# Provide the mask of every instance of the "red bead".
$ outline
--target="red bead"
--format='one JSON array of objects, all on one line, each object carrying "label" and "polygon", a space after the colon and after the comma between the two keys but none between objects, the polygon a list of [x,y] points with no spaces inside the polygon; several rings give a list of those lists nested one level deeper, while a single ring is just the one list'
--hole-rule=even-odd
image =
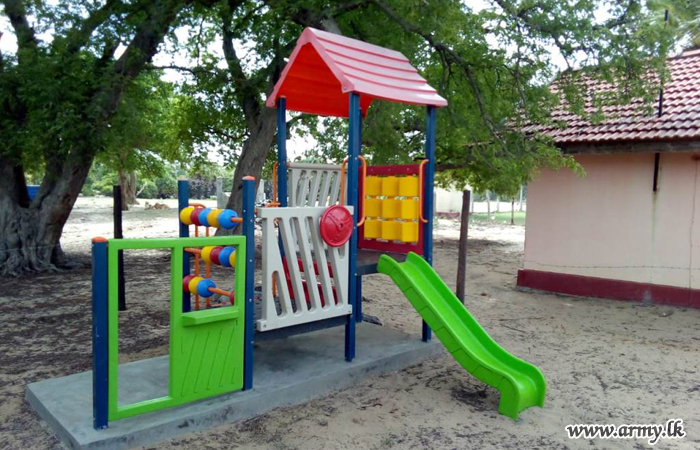
[{"label": "red bead", "polygon": [[187,293],[190,293],[189,288],[189,284],[191,280],[196,276],[194,275],[188,275],[184,277],[183,282],[183,291]]},{"label": "red bead", "polygon": [[209,257],[212,263],[216,264],[217,265],[221,265],[219,258],[220,253],[223,248],[222,246],[218,246],[211,250]]},{"label": "red bead", "polygon": [[202,211],[204,209],[200,208],[195,208],[192,212],[190,216],[190,219],[193,224],[198,226],[202,224],[200,222],[199,219],[199,215]]}]

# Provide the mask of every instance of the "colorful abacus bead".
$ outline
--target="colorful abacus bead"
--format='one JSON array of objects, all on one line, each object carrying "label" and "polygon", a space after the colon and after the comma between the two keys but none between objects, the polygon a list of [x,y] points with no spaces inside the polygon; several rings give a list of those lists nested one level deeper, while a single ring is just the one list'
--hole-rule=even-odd
[{"label": "colorful abacus bead", "polygon": [[197,285],[200,281],[204,279],[203,277],[199,276],[195,276],[189,281],[188,286],[187,292],[192,293],[197,293]]},{"label": "colorful abacus bead", "polygon": [[185,224],[186,225],[191,225],[192,223],[191,218],[192,212],[193,212],[195,208],[191,206],[189,206],[184,208],[180,211],[179,215],[181,222]]},{"label": "colorful abacus bead", "polygon": [[229,259],[229,261],[230,267],[235,268],[236,264],[236,251],[234,251],[230,254]]},{"label": "colorful abacus bead", "polygon": [[232,267],[231,264],[231,256],[234,252],[234,248],[229,246],[227,246],[222,249],[219,254],[218,257],[220,264],[221,265],[225,267]]},{"label": "colorful abacus bead", "polygon": [[211,210],[207,216],[207,223],[212,227],[219,227],[218,218],[218,217],[222,211],[221,209],[216,209],[216,208]]},{"label": "colorful abacus bead", "polygon": [[211,251],[209,255],[209,257],[212,263],[219,265],[221,264],[219,258],[220,253],[223,249],[225,247],[219,246],[215,246]]},{"label": "colorful abacus bead", "polygon": [[234,211],[229,209],[224,209],[218,216],[218,222],[219,228],[228,229],[235,229],[237,223],[232,221],[233,218],[237,218],[238,214]]},{"label": "colorful abacus bead", "polygon": [[213,246],[206,246],[202,248],[201,252],[201,256],[204,261],[208,263],[212,263],[211,254],[211,252],[217,247]]},{"label": "colorful abacus bead", "polygon": [[203,278],[198,282],[196,287],[196,291],[199,296],[207,298],[213,295],[213,292],[210,291],[210,288],[216,288],[216,284],[212,280],[207,278]]},{"label": "colorful abacus bead", "polygon": [[201,224],[199,220],[199,216],[202,210],[202,208],[196,208],[191,212],[190,219],[191,224],[197,225],[197,226],[201,225]]},{"label": "colorful abacus bead", "polygon": [[212,208],[203,208],[205,209],[201,209],[198,215],[198,220],[200,224],[201,225],[207,227],[211,226],[208,221],[208,216],[211,211],[212,213]]},{"label": "colorful abacus bead", "polygon": [[183,291],[186,293],[190,293],[189,284],[195,276],[196,275],[188,275],[184,277],[183,282]]}]

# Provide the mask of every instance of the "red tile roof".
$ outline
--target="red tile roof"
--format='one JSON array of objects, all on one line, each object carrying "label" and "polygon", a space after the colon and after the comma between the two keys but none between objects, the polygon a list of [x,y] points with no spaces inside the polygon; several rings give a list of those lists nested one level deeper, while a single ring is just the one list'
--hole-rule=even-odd
[{"label": "red tile roof", "polygon": [[447,102],[425,80],[402,53],[357,40],[307,27],[298,40],[296,46],[271,95],[267,100],[267,106],[274,108],[278,97],[287,97],[287,109],[321,115],[348,117],[349,92],[361,93],[361,109],[364,114],[374,98],[403,103],[421,105],[446,106]]},{"label": "red tile roof", "polygon": [[[602,107],[606,118],[602,123],[593,124],[562,108],[555,109],[552,119],[568,124],[565,128],[561,129],[555,127],[527,126],[524,131],[531,133],[538,132],[552,137],[557,144],[565,146],[580,144],[591,144],[638,141],[657,141],[700,140],[700,49],[689,51],[668,60],[668,68],[670,72],[670,79],[666,84],[663,95],[662,115],[658,118],[658,105],[655,103],[652,115],[645,114],[640,110],[641,100],[628,105],[610,106]],[[602,91],[612,89],[609,85],[602,84],[596,88]],[[590,112],[594,112],[594,108],[587,105]]]}]

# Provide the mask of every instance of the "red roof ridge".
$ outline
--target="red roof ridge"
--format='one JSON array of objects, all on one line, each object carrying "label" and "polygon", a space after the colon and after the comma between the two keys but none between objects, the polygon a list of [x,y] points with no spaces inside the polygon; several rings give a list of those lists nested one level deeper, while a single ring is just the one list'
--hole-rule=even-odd
[{"label": "red roof ridge", "polygon": [[[365,53],[386,58],[395,60],[401,62],[410,62],[404,55],[399,53],[401,57],[391,56],[380,53],[370,51],[360,48],[347,45],[333,41],[329,40],[319,36],[319,40],[335,45],[349,49],[356,50]],[[328,50],[329,52],[338,53],[329,49]]]},{"label": "red roof ridge", "polygon": [[359,50],[382,57],[386,57],[398,60],[398,61],[409,62],[408,58],[400,52],[363,41],[318,29],[307,27],[302,34],[312,34],[322,41],[345,47],[351,49]]},{"label": "red roof ridge", "polygon": [[[370,65],[408,73],[418,73],[418,70],[411,66],[411,69],[398,68],[390,65],[386,65],[364,61],[358,58],[352,56],[346,55],[336,51],[329,49],[324,49],[325,52],[332,54],[341,56],[344,58]],[[338,61],[333,61],[337,64],[343,64]],[[406,60],[399,62],[406,62],[411,63]]]}]

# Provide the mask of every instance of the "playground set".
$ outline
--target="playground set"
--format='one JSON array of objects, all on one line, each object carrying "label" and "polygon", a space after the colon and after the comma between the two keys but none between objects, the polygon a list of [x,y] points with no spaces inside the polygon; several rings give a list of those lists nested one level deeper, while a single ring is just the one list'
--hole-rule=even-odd
[{"label": "playground set", "polygon": [[[255,209],[255,179],[244,177],[242,214],[190,202],[188,181],[179,181],[179,239],[93,239],[93,424],[96,429],[107,428],[109,422],[222,394],[253,389],[254,344],[337,326],[345,327],[345,360],[352,361],[356,353],[356,324],[362,321],[362,276],[378,273],[388,274],[423,318],[422,340],[429,341],[433,331],[456,360],[472,375],[501,391],[500,413],[516,419],[520,411],[531,406],[544,406],[545,379],[536,367],[507,353],[482,328],[432,268],[436,109],[447,104],[401,53],[344,37],[308,28],[302,34],[266,105],[277,109],[277,138],[278,160],[274,173],[275,195],[271,204]],[[117,266],[119,250],[169,248],[171,255],[169,382],[167,396],[124,405],[119,404]],[[416,165],[368,166],[361,154],[361,122],[374,99],[426,106],[427,114],[425,158]],[[286,151],[286,110],[349,118],[348,158],[341,165],[288,163]],[[255,287],[255,218],[262,220],[261,286]],[[217,286],[212,273],[220,267],[230,269],[230,291]],[[243,234],[234,236],[210,236],[212,229],[233,229],[240,226]]]}]

